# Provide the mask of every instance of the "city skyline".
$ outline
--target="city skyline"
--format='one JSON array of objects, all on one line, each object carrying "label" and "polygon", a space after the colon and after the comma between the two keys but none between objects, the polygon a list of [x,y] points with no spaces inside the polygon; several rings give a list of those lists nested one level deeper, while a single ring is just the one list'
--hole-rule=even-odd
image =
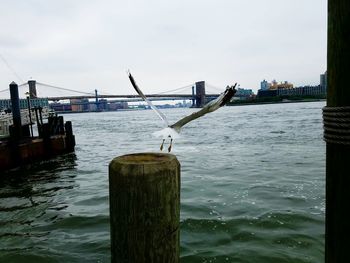
[{"label": "city skyline", "polygon": [[136,1],[132,2],[112,1],[63,1],[51,3],[31,0],[20,3],[4,0],[2,4],[0,20],[2,26],[0,32],[0,55],[6,60],[0,62],[0,90],[6,89],[11,81],[22,82],[32,78],[44,83],[89,92],[97,89],[116,94],[129,94],[133,92],[125,72],[129,68],[146,94],[181,87],[202,80],[224,89],[227,84],[238,82],[242,88],[251,89],[256,93],[263,79],[272,80],[289,81],[298,86],[319,84],[319,77],[326,69],[326,51],[327,5],[325,0],[295,1],[251,1],[244,3],[240,1],[179,1],[166,3],[159,1]]}]

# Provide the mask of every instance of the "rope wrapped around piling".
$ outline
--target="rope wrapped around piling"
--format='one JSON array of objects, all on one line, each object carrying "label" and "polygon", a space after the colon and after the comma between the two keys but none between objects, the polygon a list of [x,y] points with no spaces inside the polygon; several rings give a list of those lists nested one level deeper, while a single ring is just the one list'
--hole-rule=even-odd
[{"label": "rope wrapped around piling", "polygon": [[327,107],[327,106],[323,108],[323,113],[324,135],[324,139],[327,143],[347,145],[350,145],[350,106],[340,107]]}]

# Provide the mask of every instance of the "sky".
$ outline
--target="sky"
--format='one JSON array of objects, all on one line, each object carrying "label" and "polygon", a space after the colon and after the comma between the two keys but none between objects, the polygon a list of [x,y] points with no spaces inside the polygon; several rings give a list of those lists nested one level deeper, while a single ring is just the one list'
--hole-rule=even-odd
[{"label": "sky", "polygon": [[[0,0],[0,90],[6,89],[12,81],[20,84],[32,78],[42,83],[91,93],[96,88],[100,93],[117,94],[135,94],[125,72],[129,69],[144,93],[156,93],[179,88],[203,80],[211,85],[223,90],[229,84],[239,83],[241,88],[257,90],[262,80],[289,81],[296,86],[307,85],[318,85],[320,76],[326,69],[327,7],[327,0],[176,0],[170,1],[162,0],[101,0],[97,1],[83,0]],[[54,96],[59,95],[56,91],[47,89],[42,94]]]}]

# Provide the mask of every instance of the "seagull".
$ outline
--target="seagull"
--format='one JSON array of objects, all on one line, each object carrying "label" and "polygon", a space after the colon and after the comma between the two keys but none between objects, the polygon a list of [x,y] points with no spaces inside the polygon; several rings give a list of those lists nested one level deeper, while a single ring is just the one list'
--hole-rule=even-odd
[{"label": "seagull", "polygon": [[202,109],[189,115],[170,125],[165,115],[145,96],[136,83],[133,77],[129,71],[128,76],[130,81],[132,85],[136,91],[140,96],[150,107],[158,116],[164,123],[165,128],[159,131],[152,133],[157,137],[162,137],[162,142],[160,148],[162,152],[166,138],[170,138],[170,143],[168,148],[168,152],[171,152],[173,140],[174,139],[179,137],[179,134],[183,126],[192,121],[206,114],[214,111],[225,105],[228,101],[229,102],[236,92],[235,86],[236,88],[237,82],[232,86],[227,86],[225,91],[219,95],[219,97],[211,101],[204,105]]}]

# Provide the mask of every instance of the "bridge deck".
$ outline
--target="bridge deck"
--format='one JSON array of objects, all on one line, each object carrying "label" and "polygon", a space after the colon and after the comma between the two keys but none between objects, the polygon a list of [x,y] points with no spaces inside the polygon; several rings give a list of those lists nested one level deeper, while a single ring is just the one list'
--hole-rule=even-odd
[{"label": "bridge deck", "polygon": [[[150,94],[146,95],[146,97],[151,99],[158,98],[172,98],[177,99],[175,98],[182,99],[191,99],[193,98],[192,94]],[[53,101],[65,100],[70,99],[93,99],[97,98],[93,95],[80,95],[78,96],[68,96],[52,97],[48,97],[48,100]],[[138,95],[98,95],[98,99],[105,98],[133,98],[138,99],[141,97]],[[206,97],[217,97],[221,94],[206,94]]]}]

